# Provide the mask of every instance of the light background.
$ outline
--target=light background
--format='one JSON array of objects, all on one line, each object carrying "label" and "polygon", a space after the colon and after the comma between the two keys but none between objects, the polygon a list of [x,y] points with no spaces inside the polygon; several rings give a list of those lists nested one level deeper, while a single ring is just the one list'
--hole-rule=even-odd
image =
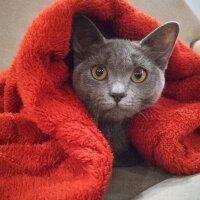
[{"label": "light background", "polygon": [[[13,59],[16,54],[21,41],[28,27],[31,23],[34,18],[46,7],[55,0],[0,0],[0,70],[3,70],[11,64]],[[181,32],[180,37],[185,43],[189,44],[192,40],[197,39],[200,35],[200,22],[184,0],[131,0],[132,3],[137,7],[157,18],[162,22],[165,22],[171,20],[176,20],[180,22],[181,26]],[[198,13],[198,8],[200,11],[200,1],[192,0],[186,1],[192,6],[196,13]]]}]

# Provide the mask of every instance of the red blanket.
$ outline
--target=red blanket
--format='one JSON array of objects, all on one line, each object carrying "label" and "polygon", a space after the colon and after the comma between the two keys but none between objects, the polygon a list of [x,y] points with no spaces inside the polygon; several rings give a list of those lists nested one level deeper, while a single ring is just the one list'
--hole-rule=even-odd
[{"label": "red blanket", "polygon": [[[0,199],[7,200],[62,200],[101,199],[106,190],[112,170],[112,156],[110,148],[90,117],[85,108],[75,95],[71,86],[72,57],[70,51],[70,41],[72,30],[71,25],[73,16],[78,13],[86,14],[94,20],[107,37],[129,38],[137,40],[142,38],[158,26],[158,22],[152,18],[139,11],[124,0],[59,0],[47,9],[35,20],[25,36],[12,65],[8,70],[0,74]],[[178,41],[171,59],[167,73],[167,84],[163,96],[156,106],[135,117],[130,124],[130,138],[137,149],[146,159],[168,171],[180,175],[196,173],[200,171],[200,57]]]}]

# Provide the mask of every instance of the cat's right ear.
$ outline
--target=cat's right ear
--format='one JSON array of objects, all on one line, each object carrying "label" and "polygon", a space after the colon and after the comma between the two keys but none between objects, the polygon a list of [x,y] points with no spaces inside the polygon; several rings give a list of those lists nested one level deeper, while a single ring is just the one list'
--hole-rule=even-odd
[{"label": "cat's right ear", "polygon": [[79,54],[84,53],[85,50],[90,46],[95,44],[99,44],[103,43],[105,39],[104,37],[92,21],[87,17],[83,15],[78,15],[80,16],[76,16],[73,21],[73,28],[72,45],[73,51]]},{"label": "cat's right ear", "polygon": [[173,51],[177,37],[179,33],[179,24],[176,22],[169,22],[161,26],[155,30],[147,36],[141,41],[140,42],[141,46],[149,48],[148,49],[149,57],[162,69],[166,69],[169,59]]}]

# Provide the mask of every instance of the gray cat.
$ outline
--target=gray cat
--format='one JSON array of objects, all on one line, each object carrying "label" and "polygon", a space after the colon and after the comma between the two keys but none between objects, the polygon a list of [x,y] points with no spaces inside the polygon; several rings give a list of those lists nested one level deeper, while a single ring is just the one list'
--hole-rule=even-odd
[{"label": "gray cat", "polygon": [[128,125],[129,121],[134,115],[151,106],[159,99],[163,90],[165,83],[165,71],[167,67],[168,61],[172,53],[179,31],[179,25],[175,22],[169,22],[157,29],[140,41],[133,41],[122,39],[106,39],[92,21],[85,16],[78,16],[74,18],[73,29],[72,45],[74,60],[73,83],[73,87],[77,95],[83,102],[99,128],[111,146],[114,154],[114,166],[128,166],[138,161],[136,154],[128,139]]}]

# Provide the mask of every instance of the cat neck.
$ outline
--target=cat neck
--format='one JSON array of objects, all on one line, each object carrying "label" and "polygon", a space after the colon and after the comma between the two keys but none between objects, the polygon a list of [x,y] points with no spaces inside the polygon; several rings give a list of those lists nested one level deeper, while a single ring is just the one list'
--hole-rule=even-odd
[{"label": "cat neck", "polygon": [[128,127],[130,120],[131,119],[124,119],[124,120],[116,122],[99,121],[98,123],[98,127],[102,132],[105,137],[111,146],[113,150],[116,154],[119,152],[123,151],[127,151],[130,143],[128,139]]},{"label": "cat neck", "polygon": [[[116,128],[118,130],[122,129],[126,131],[128,131],[128,127],[130,119],[126,119],[128,118],[125,119],[120,121],[111,121],[99,120],[98,123],[98,127],[100,130],[102,129],[106,129],[105,128],[113,132]],[[102,131],[104,132],[103,130]]]}]

